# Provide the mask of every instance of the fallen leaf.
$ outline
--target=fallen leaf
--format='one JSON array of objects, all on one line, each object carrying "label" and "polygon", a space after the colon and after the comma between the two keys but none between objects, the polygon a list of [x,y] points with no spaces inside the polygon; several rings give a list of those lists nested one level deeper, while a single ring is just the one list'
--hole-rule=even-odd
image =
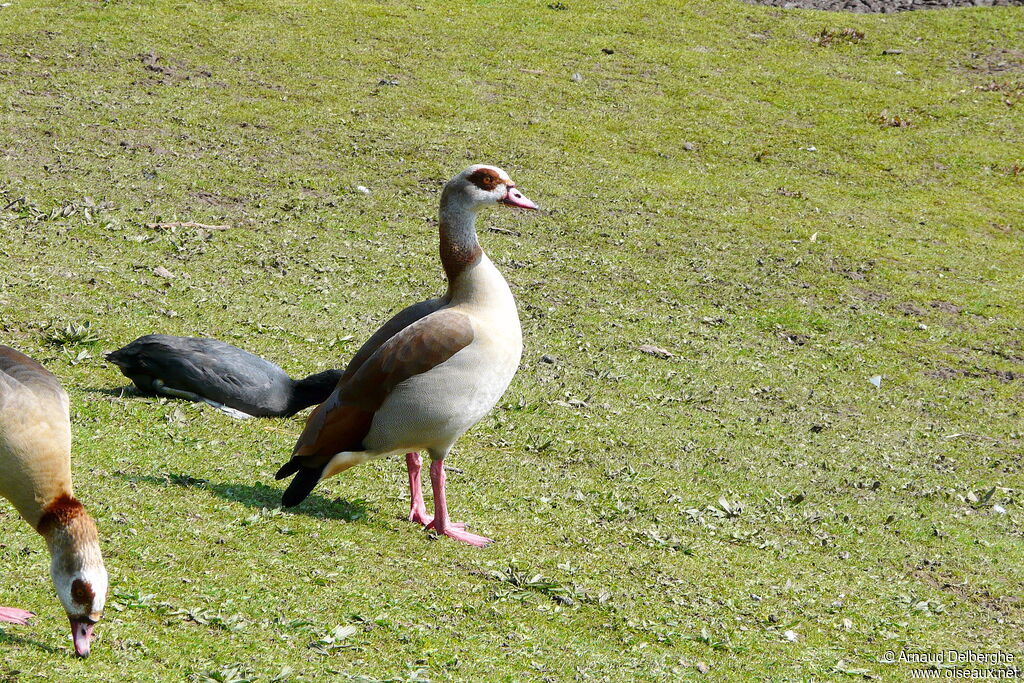
[{"label": "fallen leaf", "polygon": [[645,354],[665,359],[674,357],[674,354],[663,348],[648,344],[637,347],[639,351]]},{"label": "fallen leaf", "polygon": [[341,625],[335,627],[332,633],[333,636],[336,641],[345,639],[354,634],[359,630],[357,626],[351,625],[342,627]]},{"label": "fallen leaf", "polygon": [[158,266],[153,270],[153,274],[159,277],[167,279],[171,279],[176,276],[170,271],[162,266]]}]

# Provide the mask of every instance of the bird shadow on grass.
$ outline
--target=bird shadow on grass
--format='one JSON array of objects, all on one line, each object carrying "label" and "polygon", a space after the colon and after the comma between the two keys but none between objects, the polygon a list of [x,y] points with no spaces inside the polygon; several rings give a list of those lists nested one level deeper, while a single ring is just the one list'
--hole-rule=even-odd
[{"label": "bird shadow on grass", "polygon": [[154,399],[181,400],[188,402],[193,402],[175,397],[167,396],[154,393],[148,393],[141,390],[134,384],[129,384],[118,387],[83,387],[78,390],[88,393],[101,394],[114,398],[133,399]]},{"label": "bird shadow on grass", "polygon": [[[79,390],[87,393],[96,394],[100,394],[111,399],[115,399],[138,400],[147,399],[152,402],[157,401],[161,398],[170,399],[170,397],[161,396],[156,394],[147,394],[138,389],[134,384],[114,388],[106,387],[88,387],[80,388]],[[0,683],[4,683],[1,678]]]},{"label": "bird shadow on grass", "polygon": [[142,392],[133,384],[129,384],[117,387],[80,387],[78,390],[89,393],[98,393],[116,397],[151,397],[153,394],[146,394]]},{"label": "bird shadow on grass", "polygon": [[[11,645],[12,646],[23,646],[34,647],[47,653],[57,655],[61,654],[62,650],[53,647],[33,638],[29,638],[13,634],[7,631],[0,630],[0,647]],[[1,681],[7,679],[0,679]]]},{"label": "bird shadow on grass", "polygon": [[[168,474],[161,476],[116,473],[119,477],[131,482],[138,482],[160,486],[174,486],[185,488],[204,490],[222,498],[258,509],[274,509],[280,507],[281,490],[260,483],[249,485],[230,483],[213,483],[208,480],[181,474]],[[330,499],[311,493],[302,504],[292,510],[296,514],[301,514],[318,518],[342,520],[348,522],[364,521],[368,515],[365,501],[361,500]]]}]

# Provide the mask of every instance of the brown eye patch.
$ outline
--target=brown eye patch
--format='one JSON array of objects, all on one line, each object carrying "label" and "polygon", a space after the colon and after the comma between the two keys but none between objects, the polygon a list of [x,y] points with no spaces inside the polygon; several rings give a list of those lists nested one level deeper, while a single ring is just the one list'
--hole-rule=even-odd
[{"label": "brown eye patch", "polygon": [[487,168],[481,168],[471,174],[467,180],[483,190],[489,192],[495,189],[496,187],[504,182],[494,170]]},{"label": "brown eye patch", "polygon": [[90,584],[80,579],[75,579],[72,584],[71,593],[73,600],[78,604],[91,605],[95,597],[95,594]]}]

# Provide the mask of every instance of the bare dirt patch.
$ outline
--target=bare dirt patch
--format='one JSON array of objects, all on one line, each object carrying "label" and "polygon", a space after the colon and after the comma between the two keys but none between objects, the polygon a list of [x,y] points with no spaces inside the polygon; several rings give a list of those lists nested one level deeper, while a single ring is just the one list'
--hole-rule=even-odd
[{"label": "bare dirt patch", "polygon": [[961,582],[951,576],[945,575],[936,569],[928,569],[924,567],[918,567],[911,572],[912,576],[932,587],[953,595],[960,599],[976,604],[1006,617],[1012,617],[1019,613],[1021,608],[1021,599],[1015,596],[997,596],[987,589],[970,585],[967,581]]},{"label": "bare dirt patch", "polygon": [[930,302],[931,307],[943,312],[953,314],[960,314],[963,309],[957,305],[943,301],[938,300]]},{"label": "bare dirt patch", "polygon": [[779,333],[779,337],[789,343],[798,346],[804,346],[810,339],[810,335],[795,332],[783,331]]},{"label": "bare dirt patch", "polygon": [[1024,72],[1024,50],[1001,48],[985,54],[973,53],[969,56],[970,61],[967,68],[985,73]]},{"label": "bare dirt patch", "polygon": [[194,70],[188,68],[186,64],[180,60],[166,58],[151,52],[137,54],[134,59],[140,62],[145,70],[162,83],[166,84],[189,80],[196,78],[209,78],[213,75],[209,70],[202,68]]},{"label": "bare dirt patch", "polygon": [[883,291],[866,289],[857,287],[853,287],[853,293],[864,302],[872,304],[877,304],[886,301],[889,297],[888,293]]},{"label": "bare dirt patch", "polygon": [[925,315],[925,311],[917,305],[910,302],[904,302],[895,306],[896,310],[908,316],[921,316]]},{"label": "bare dirt patch", "polygon": [[202,203],[208,206],[227,208],[237,206],[243,203],[242,198],[225,196],[205,191],[190,192],[190,196],[198,200]]},{"label": "bare dirt patch", "polygon": [[1006,383],[1019,379],[1024,378],[1024,373],[986,368],[979,368],[971,370],[960,368],[941,367],[936,369],[925,371],[924,375],[932,379],[945,380],[957,379],[965,377],[976,378],[987,376],[993,376],[1001,382]]}]

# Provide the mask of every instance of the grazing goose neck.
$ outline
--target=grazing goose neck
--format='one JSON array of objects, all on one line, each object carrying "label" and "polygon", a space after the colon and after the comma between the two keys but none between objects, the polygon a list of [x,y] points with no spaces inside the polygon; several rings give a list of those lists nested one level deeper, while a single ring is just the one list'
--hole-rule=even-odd
[{"label": "grazing goose neck", "polygon": [[93,623],[102,616],[108,585],[108,578],[103,561],[96,526],[82,504],[69,493],[59,497],[48,505],[37,526],[37,531],[45,537],[51,557],[50,572],[58,597],[71,621],[76,654],[83,656],[88,654]]},{"label": "grazing goose neck", "polygon": [[56,558],[61,567],[72,572],[83,565],[102,563],[97,530],[94,521],[83,509],[78,516],[64,520],[55,520],[50,524],[42,526],[40,530],[46,541],[52,557]]},{"label": "grazing goose neck", "polygon": [[440,227],[440,258],[449,283],[449,297],[454,284],[461,274],[480,262],[483,252],[478,242],[475,225],[477,211],[458,188],[446,187],[441,198],[439,219]]}]

